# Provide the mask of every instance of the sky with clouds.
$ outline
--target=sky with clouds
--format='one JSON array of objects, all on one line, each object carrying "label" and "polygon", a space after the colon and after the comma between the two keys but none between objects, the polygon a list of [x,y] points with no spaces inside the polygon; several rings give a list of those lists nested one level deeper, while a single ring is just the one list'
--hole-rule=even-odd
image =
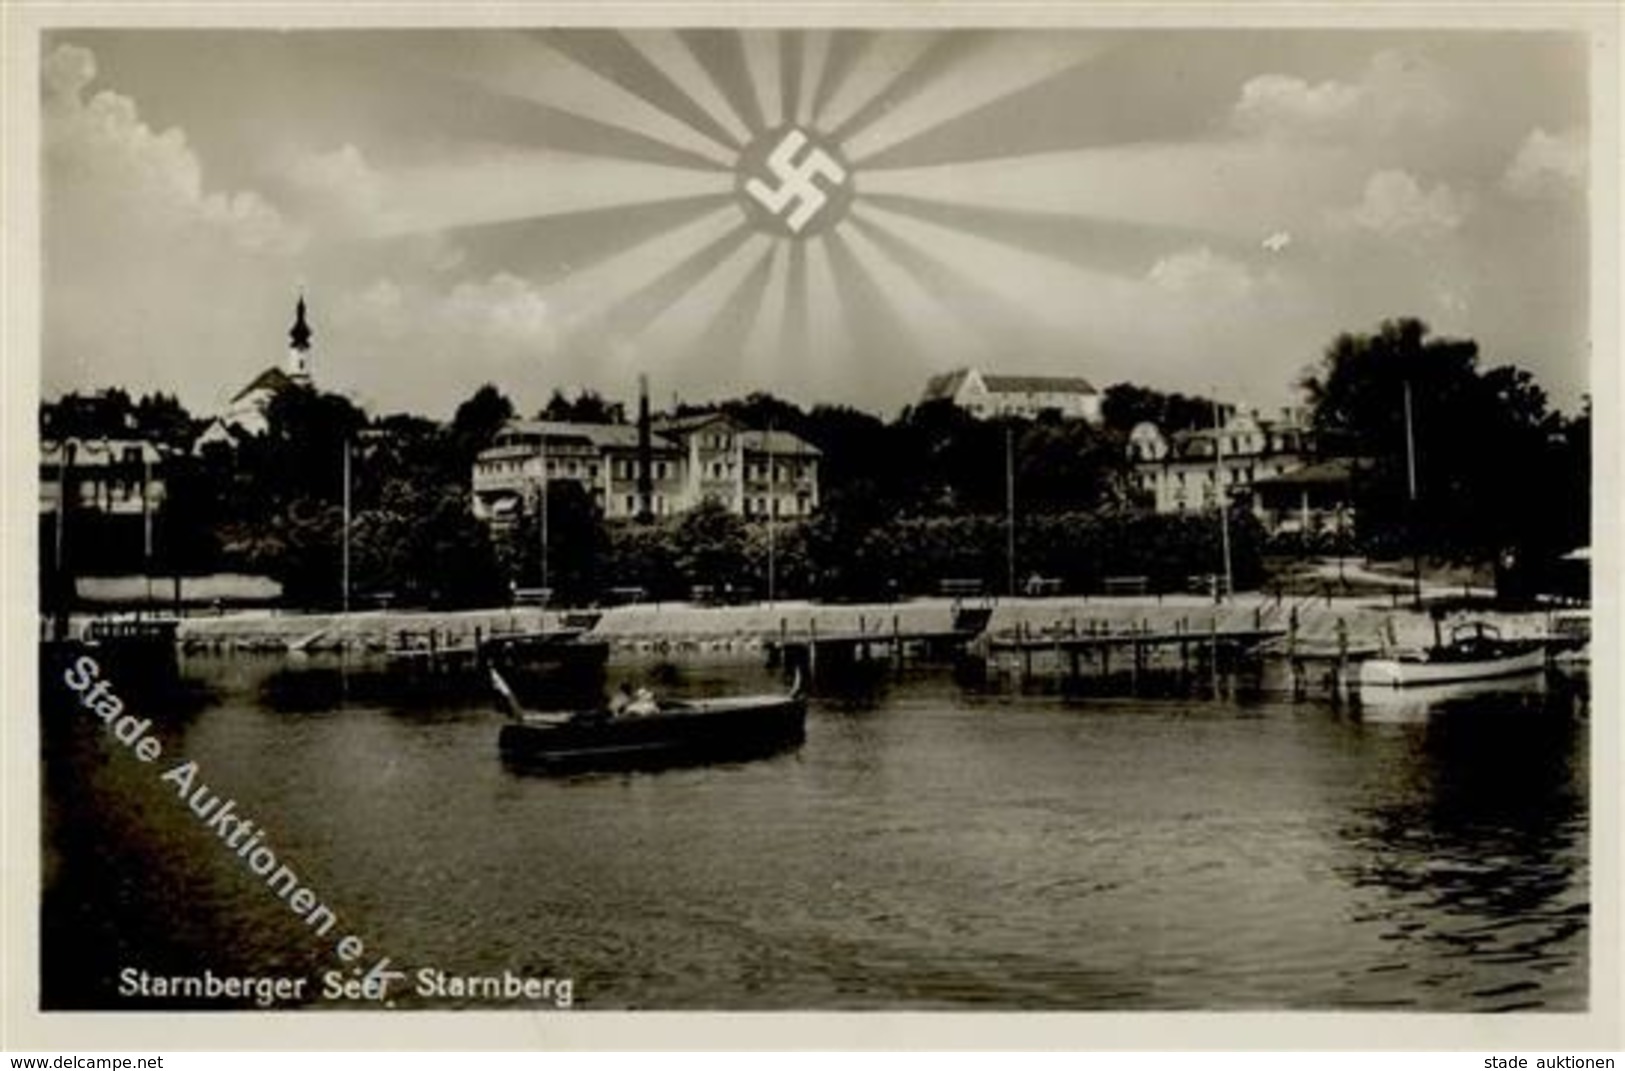
[{"label": "sky with clouds", "polygon": [[[658,398],[708,399],[764,388],[803,402],[850,402],[887,415],[917,397],[928,374],[958,366],[1136,382],[1279,406],[1334,335],[1405,314],[1480,342],[1486,363],[1525,366],[1565,409],[1588,389],[1587,81],[1585,40],[1564,34],[1331,31],[497,31],[52,31],[42,40],[45,394],[110,385],[176,392],[194,411],[210,412],[281,354],[296,293],[311,302],[317,381],[379,410],[443,415],[488,380],[531,409],[553,389],[589,387],[626,399],[646,372]],[[840,168],[841,180],[822,179],[806,231],[745,191],[748,180],[785,185],[765,162],[791,127]]]}]

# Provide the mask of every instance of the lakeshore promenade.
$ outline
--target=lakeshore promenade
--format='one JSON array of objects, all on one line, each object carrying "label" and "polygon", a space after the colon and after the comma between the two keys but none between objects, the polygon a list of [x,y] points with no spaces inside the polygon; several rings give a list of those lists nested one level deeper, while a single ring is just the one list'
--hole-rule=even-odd
[{"label": "lakeshore promenade", "polygon": [[[925,598],[892,603],[826,604],[795,600],[719,607],[677,602],[641,604],[587,611],[525,607],[459,611],[376,610],[347,613],[248,612],[183,618],[176,637],[187,649],[281,651],[388,650],[432,635],[440,646],[464,645],[498,634],[566,628],[582,614],[596,617],[589,634],[621,651],[752,651],[778,637],[870,633],[880,640],[893,633],[947,632],[961,607],[984,607],[992,611],[986,631],[991,635],[1156,632],[1236,632],[1262,629],[1290,632],[1303,653],[1334,654],[1342,638],[1354,652],[1393,643],[1420,646],[1433,642],[1434,624],[1429,615],[1383,597],[1284,597],[1244,592],[1221,603],[1199,596],[1115,596],[971,599]],[[1466,616],[1493,621],[1510,637],[1545,635],[1550,622],[1547,611],[1448,614],[1444,625]]]}]

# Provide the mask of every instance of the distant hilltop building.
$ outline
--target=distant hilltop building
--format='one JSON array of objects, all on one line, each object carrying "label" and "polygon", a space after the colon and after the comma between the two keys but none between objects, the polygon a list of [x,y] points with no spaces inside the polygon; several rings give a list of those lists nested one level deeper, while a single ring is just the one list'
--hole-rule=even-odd
[{"label": "distant hilltop building", "polygon": [[[543,482],[574,481],[582,486],[607,519],[680,514],[711,500],[746,518],[803,518],[818,508],[818,449],[789,432],[752,430],[724,413],[709,413],[651,420],[647,453],[642,450],[637,425],[515,420],[499,431],[493,445],[479,454],[473,466],[473,513],[491,523],[511,523],[535,506]],[[640,456],[648,465],[646,492],[640,488]]]},{"label": "distant hilltop building", "polygon": [[314,333],[308,324],[306,303],[302,294],[296,303],[295,320],[289,332],[289,346],[283,365],[267,367],[231,398],[224,410],[217,414],[194,443],[194,452],[200,452],[212,443],[235,447],[244,437],[263,435],[269,428],[267,413],[273,398],[292,387],[308,387],[312,385],[310,354]]},{"label": "distant hilltop building", "polygon": [[979,419],[1007,416],[1033,419],[1050,413],[1066,419],[1080,419],[1096,425],[1101,421],[1102,394],[1087,380],[1080,377],[1029,375],[1002,375],[986,374],[975,368],[966,368],[934,376],[928,382],[921,402],[947,400]]}]

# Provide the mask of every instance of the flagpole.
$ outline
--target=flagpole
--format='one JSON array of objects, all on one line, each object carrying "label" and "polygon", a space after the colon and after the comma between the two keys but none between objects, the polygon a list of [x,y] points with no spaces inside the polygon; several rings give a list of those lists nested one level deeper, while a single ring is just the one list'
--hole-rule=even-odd
[{"label": "flagpole", "polygon": [[1013,426],[1006,424],[1005,432],[1006,458],[1006,529],[1007,581],[1008,595],[1013,598],[1016,594],[1015,507],[1015,477],[1013,443]]},{"label": "flagpole", "polygon": [[1416,608],[1420,609],[1422,604],[1420,551],[1417,535],[1417,512],[1418,494],[1413,421],[1411,384],[1408,377],[1403,384],[1403,404],[1405,424],[1407,459],[1407,475],[1411,547],[1412,551],[1413,598]]},{"label": "flagpole", "polygon": [[147,611],[150,615],[153,598],[152,579],[153,533],[153,521],[150,503],[150,493],[152,478],[151,462],[143,445],[142,453],[143,461],[142,502],[143,516],[143,570],[145,578]]},{"label": "flagpole", "polygon": [[1231,594],[1233,582],[1231,552],[1228,523],[1228,506],[1226,489],[1224,485],[1223,447],[1224,439],[1219,405],[1215,396],[1212,401],[1215,435],[1215,496],[1220,518],[1221,546],[1223,561],[1223,576],[1224,586],[1221,592],[1216,592],[1216,603]]},{"label": "flagpole", "polygon": [[539,546],[540,559],[539,570],[541,592],[539,598],[544,609],[549,599],[548,589],[549,581],[548,484],[546,432],[544,428],[541,436],[540,447],[540,475],[538,504]]},{"label": "flagpole", "polygon": [[350,549],[351,527],[351,443],[347,437],[344,442],[342,471],[343,475],[342,500],[343,520],[342,537],[341,578],[341,606],[343,614],[348,615],[350,610],[351,590],[351,570]]},{"label": "flagpole", "polygon": [[776,462],[773,446],[773,423],[769,421],[766,439],[766,447],[768,471],[768,560],[767,589],[768,603],[770,607],[774,604],[776,591],[776,520],[778,509],[778,503],[776,495]]}]

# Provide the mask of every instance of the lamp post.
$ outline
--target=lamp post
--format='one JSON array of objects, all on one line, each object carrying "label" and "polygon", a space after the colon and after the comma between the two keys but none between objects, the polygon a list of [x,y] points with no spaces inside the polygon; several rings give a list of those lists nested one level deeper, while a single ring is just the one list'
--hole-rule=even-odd
[{"label": "lamp post", "polygon": [[1005,432],[1006,476],[1006,538],[1007,580],[1008,596],[1015,597],[1016,590],[1015,472],[1014,461],[1013,426],[1006,424]]}]

